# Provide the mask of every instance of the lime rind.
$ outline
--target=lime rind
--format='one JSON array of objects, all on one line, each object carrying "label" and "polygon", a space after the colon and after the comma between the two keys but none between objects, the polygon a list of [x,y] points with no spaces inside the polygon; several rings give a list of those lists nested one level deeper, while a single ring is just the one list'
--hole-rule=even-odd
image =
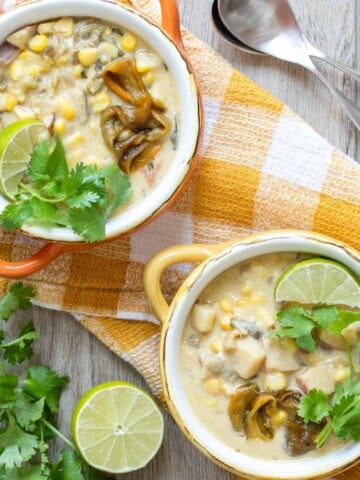
[{"label": "lime rind", "polygon": [[299,262],[285,270],[279,278],[275,287],[275,300],[293,302],[304,304],[345,305],[352,308],[360,308],[360,286],[358,281],[354,274],[349,269],[339,262],[322,258],[314,258]]},{"label": "lime rind", "polygon": [[23,119],[10,124],[0,131],[0,191],[9,199],[13,200],[21,180],[28,167],[30,160],[33,148],[36,143],[40,131],[43,125],[40,121],[33,119]]},{"label": "lime rind", "polygon": [[150,395],[137,387],[126,382],[109,382],[93,388],[81,398],[73,414],[72,423],[72,431],[74,440],[80,452],[86,461],[95,468],[110,473],[125,473],[143,468],[154,456],[161,446],[164,428],[164,423],[162,415],[157,405]]}]

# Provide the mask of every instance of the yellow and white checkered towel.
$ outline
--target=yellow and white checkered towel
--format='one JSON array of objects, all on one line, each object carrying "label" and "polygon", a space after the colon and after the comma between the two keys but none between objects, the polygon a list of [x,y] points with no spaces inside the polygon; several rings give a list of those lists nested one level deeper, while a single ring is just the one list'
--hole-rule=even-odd
[{"label": "yellow and white checkered towel", "polygon": [[[156,394],[161,396],[158,362],[159,328],[145,300],[142,281],[144,265],[156,252],[170,245],[182,243],[216,243],[238,238],[252,232],[269,229],[288,228],[312,230],[327,234],[360,248],[360,168],[355,162],[335,149],[283,104],[233,68],[213,50],[184,30],[184,43],[194,67],[203,96],[205,111],[205,131],[199,168],[181,197],[172,208],[147,227],[131,235],[82,253],[68,254],[54,261],[52,265],[29,278],[38,291],[37,303],[45,307],[71,312],[82,324],[117,354],[129,361],[143,374]],[[20,235],[2,233],[0,237],[0,257],[15,260],[29,256],[39,249],[39,242]],[[166,295],[169,301],[186,272],[183,268],[173,268],[165,274]],[[161,17],[156,0],[130,0],[130,4],[157,20]],[[17,0],[0,0],[0,13],[13,7]],[[360,468],[351,476],[352,480],[360,478]],[[1,287],[5,290],[7,282],[3,279]],[[347,473],[336,478],[350,478]]]}]

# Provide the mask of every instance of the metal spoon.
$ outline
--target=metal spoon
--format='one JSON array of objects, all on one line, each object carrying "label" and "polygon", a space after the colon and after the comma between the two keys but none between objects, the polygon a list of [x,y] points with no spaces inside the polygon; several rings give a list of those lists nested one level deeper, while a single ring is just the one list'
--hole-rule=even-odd
[{"label": "metal spoon", "polygon": [[360,109],[337,88],[326,79],[316,67],[309,56],[308,50],[295,17],[289,5],[286,0],[217,0],[218,11],[221,20],[229,32],[243,44],[259,52],[300,65],[312,72],[332,93],[352,120],[358,129],[360,129]]},{"label": "metal spoon", "polygon": [[[219,13],[218,4],[218,0],[214,0],[212,7],[212,17],[215,27],[220,35],[222,35],[225,39],[236,47],[247,53],[253,54],[264,55],[264,54],[246,45],[234,36],[227,28],[222,21]],[[304,35],[302,35],[306,45],[309,56],[324,61],[355,79],[355,80],[360,81],[360,72],[349,66],[339,61],[327,56],[308,41]]]}]

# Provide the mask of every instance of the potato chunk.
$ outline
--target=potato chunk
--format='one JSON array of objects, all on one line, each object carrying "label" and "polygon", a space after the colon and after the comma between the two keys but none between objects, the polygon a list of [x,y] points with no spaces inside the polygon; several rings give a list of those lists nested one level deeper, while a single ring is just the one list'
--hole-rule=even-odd
[{"label": "potato chunk", "polygon": [[295,357],[296,349],[297,348],[293,348],[293,344],[287,339],[280,340],[274,339],[270,339],[265,341],[266,359],[265,368],[267,372],[270,371],[291,372],[299,369],[299,365]]},{"label": "potato chunk", "polygon": [[334,368],[332,362],[325,362],[315,366],[304,369],[300,374],[296,376],[296,380],[301,389],[306,393],[312,389],[318,389],[323,391],[327,394],[330,394],[334,392],[335,385],[334,374]]},{"label": "potato chunk", "polygon": [[231,354],[233,370],[243,379],[249,379],[258,373],[265,359],[265,352],[261,343],[256,340],[252,337],[248,336],[248,337],[238,339],[235,343],[235,351]]},{"label": "potato chunk", "polygon": [[211,331],[214,325],[215,317],[215,309],[213,306],[206,304],[196,304],[192,310],[192,323],[195,329],[202,333],[207,333]]}]

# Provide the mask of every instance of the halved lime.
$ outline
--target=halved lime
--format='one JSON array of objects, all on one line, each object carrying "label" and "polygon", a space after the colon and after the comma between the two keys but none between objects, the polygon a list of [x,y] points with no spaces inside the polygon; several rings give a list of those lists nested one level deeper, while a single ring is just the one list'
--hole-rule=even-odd
[{"label": "halved lime", "polygon": [[0,191],[8,198],[13,200],[18,188],[20,182],[27,168],[30,161],[32,151],[34,146],[38,140],[39,131],[45,126],[39,121],[34,119],[23,119],[10,124],[0,131]]},{"label": "halved lime", "polygon": [[115,381],[98,385],[86,393],[80,400],[74,411],[72,419],[72,434],[75,442],[84,459],[94,468],[111,473],[123,473],[132,471],[142,468],[155,456],[161,445],[163,437],[164,423],[162,415],[154,400],[145,392],[134,385],[119,381]]},{"label": "halved lime", "polygon": [[354,274],[342,264],[335,261],[319,258],[314,258],[299,262],[285,270],[278,280],[275,289],[275,301],[282,301],[295,302],[303,304],[344,305],[355,308],[360,307],[360,285]]}]

